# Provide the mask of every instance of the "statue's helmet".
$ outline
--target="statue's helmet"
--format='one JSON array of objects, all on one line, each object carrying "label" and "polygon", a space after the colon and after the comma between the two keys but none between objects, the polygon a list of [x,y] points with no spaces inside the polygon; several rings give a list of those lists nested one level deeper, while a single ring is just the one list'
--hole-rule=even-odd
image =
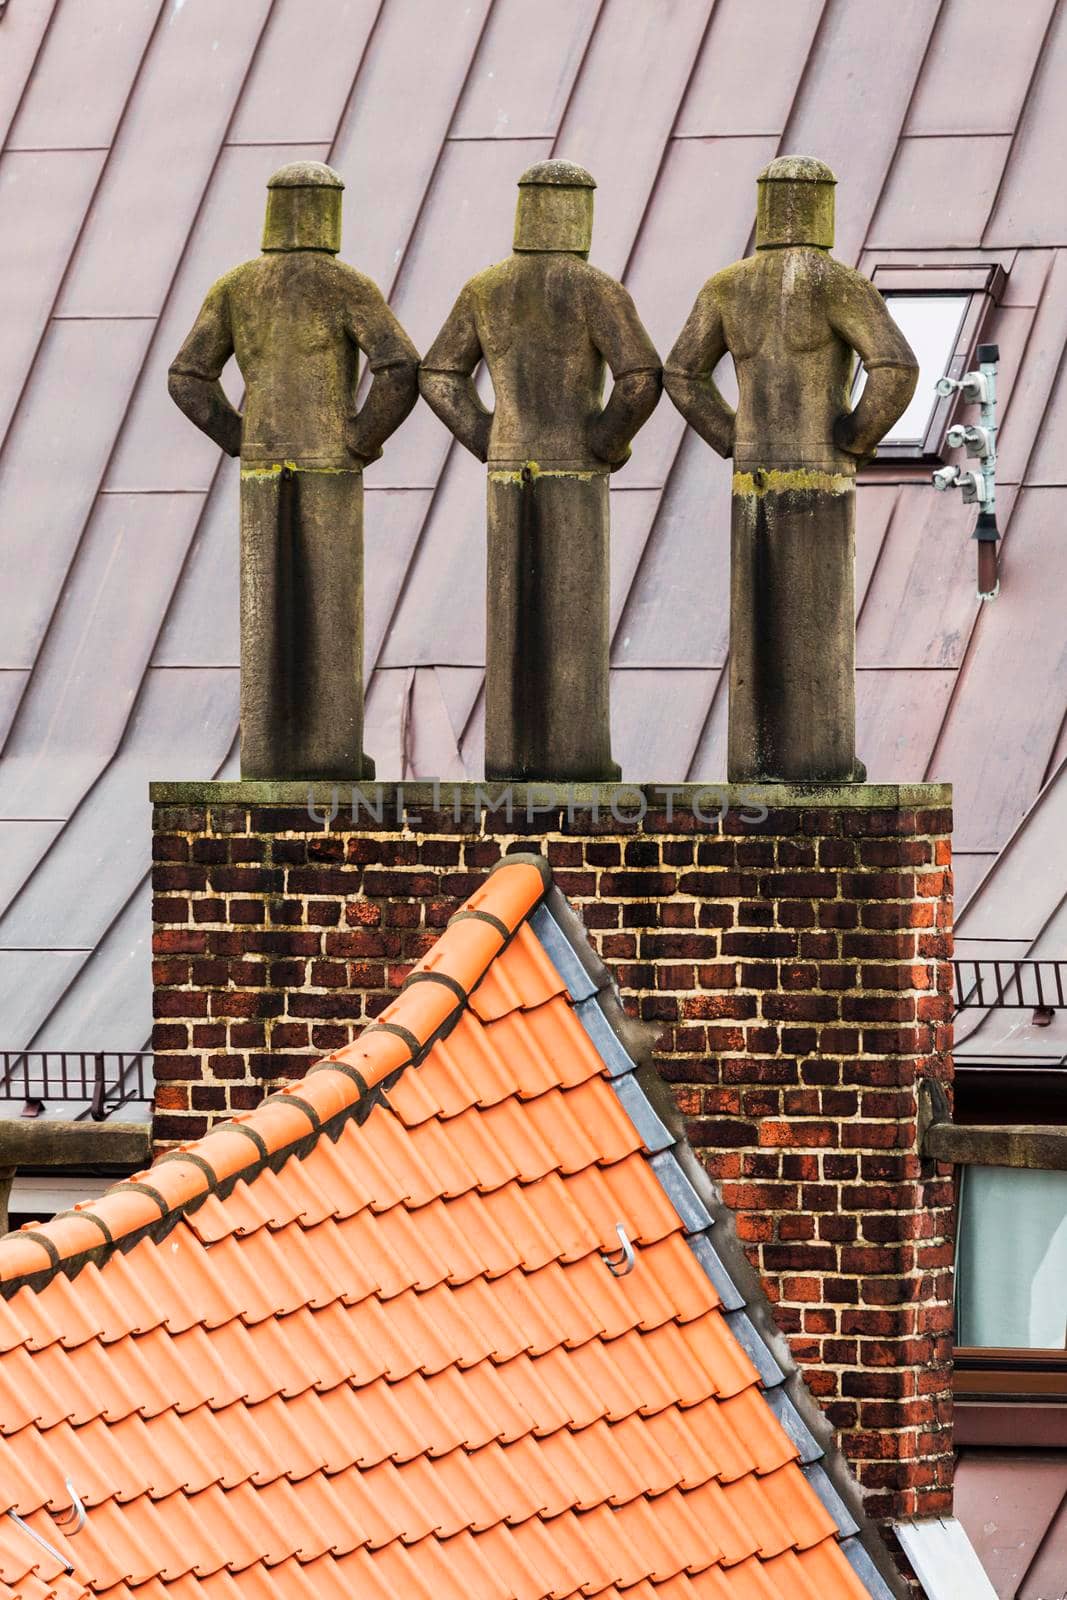
[{"label": "statue's helmet", "polygon": [[757,193],[756,250],[786,245],[807,245],[829,250],[834,240],[834,190],[837,178],[828,166],[814,157],[787,156],[774,159],[759,176]]},{"label": "statue's helmet", "polygon": [[343,181],[338,173],[322,162],[292,162],[277,170],[268,181],[268,197],[262,249],[269,252],[312,250],[336,253],[340,250]]},{"label": "statue's helmet", "polygon": [[518,252],[546,252],[557,251],[587,254],[591,244],[595,180],[583,168],[563,160],[552,160],[530,167],[520,178],[514,237],[514,249]]}]

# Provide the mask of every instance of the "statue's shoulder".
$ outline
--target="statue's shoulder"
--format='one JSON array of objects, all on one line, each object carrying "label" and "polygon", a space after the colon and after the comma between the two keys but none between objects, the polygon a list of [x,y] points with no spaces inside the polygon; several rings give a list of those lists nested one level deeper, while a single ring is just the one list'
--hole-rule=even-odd
[{"label": "statue's shoulder", "polygon": [[818,275],[827,294],[852,295],[858,294],[868,296],[878,291],[869,277],[824,252],[819,252]]},{"label": "statue's shoulder", "polygon": [[570,260],[570,269],[587,294],[595,295],[600,303],[629,302],[631,297],[624,285],[602,269],[574,255]]},{"label": "statue's shoulder", "polygon": [[518,271],[515,257],[508,257],[483,269],[470,278],[464,286],[460,298],[470,307],[488,310],[501,294],[508,294]]},{"label": "statue's shoulder", "polygon": [[722,304],[726,304],[751,283],[759,269],[759,262],[757,256],[749,256],[731,264],[714,274],[705,281],[701,294]]},{"label": "statue's shoulder", "polygon": [[260,265],[265,258],[261,255],[233,267],[217,279],[211,290],[212,294],[223,296],[239,291],[247,285],[251,285],[259,275]]},{"label": "statue's shoulder", "polygon": [[474,275],[468,282],[467,288],[475,295],[487,293],[510,280],[521,267],[519,260],[516,256],[510,256],[500,261],[490,265]]},{"label": "statue's shoulder", "polygon": [[369,275],[334,255],[318,251],[314,257],[315,265],[313,269],[327,282],[335,285],[339,291],[346,291],[349,295],[375,300],[383,298],[381,289]]}]

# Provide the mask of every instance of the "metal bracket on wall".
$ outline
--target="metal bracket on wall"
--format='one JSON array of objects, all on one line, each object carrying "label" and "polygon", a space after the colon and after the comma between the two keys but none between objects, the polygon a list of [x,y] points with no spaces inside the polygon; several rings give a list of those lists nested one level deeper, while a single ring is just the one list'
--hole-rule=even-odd
[{"label": "metal bracket on wall", "polygon": [[951,1109],[945,1088],[939,1080],[925,1077],[920,1079],[917,1088],[917,1144],[922,1161],[923,1177],[932,1177],[935,1159],[927,1149],[927,1137],[931,1129],[938,1125],[951,1122]]},{"label": "metal bracket on wall", "polygon": [[951,449],[965,448],[967,458],[978,462],[976,469],[964,470],[953,463],[937,470],[932,475],[933,486],[942,491],[959,487],[965,504],[978,504],[979,511],[973,537],[978,543],[977,593],[980,600],[993,600],[999,592],[998,533],[996,521],[996,380],[999,349],[996,344],[980,344],[977,351],[978,367],[959,378],[941,377],[936,385],[937,393],[945,398],[960,390],[964,403],[980,405],[980,424],[957,424],[949,429],[946,438]]}]

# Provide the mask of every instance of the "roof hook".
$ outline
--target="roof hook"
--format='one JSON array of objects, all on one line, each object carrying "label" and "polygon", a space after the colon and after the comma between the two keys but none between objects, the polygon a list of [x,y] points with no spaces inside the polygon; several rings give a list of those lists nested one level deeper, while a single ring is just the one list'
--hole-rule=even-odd
[{"label": "roof hook", "polygon": [[75,1490],[72,1479],[68,1476],[65,1480],[65,1486],[71,1501],[70,1507],[57,1514],[52,1512],[53,1519],[68,1537],[81,1531],[87,1519],[86,1508]]},{"label": "roof hook", "polygon": [[632,1271],[636,1263],[635,1251],[623,1224],[620,1220],[616,1225],[616,1233],[620,1242],[620,1248],[616,1251],[601,1251],[601,1258],[613,1276],[617,1278],[627,1275]]},{"label": "roof hook", "polygon": [[74,1566],[69,1559],[39,1533],[13,1509],[8,1509],[7,1514],[20,1529],[50,1555],[68,1576],[74,1573]]}]

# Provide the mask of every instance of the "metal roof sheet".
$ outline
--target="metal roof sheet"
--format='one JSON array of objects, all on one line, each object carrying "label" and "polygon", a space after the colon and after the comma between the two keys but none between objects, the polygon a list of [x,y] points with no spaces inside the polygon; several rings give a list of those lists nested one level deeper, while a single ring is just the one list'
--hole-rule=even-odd
[{"label": "metal roof sheet", "polygon": [[[679,0],[637,9],[626,0],[547,0],[531,30],[527,0],[315,0],[258,0],[221,10],[212,0],[117,0],[106,8],[20,0],[3,15],[0,132],[18,115],[0,157],[0,297],[7,329],[0,362],[0,495],[5,581],[0,593],[0,817],[4,884],[40,902],[98,834],[79,816],[102,775],[135,788],[162,772],[134,705],[143,685],[171,675],[157,747],[178,750],[177,777],[208,777],[226,758],[236,731],[237,595],[236,470],[169,405],[162,375],[213,276],[258,249],[264,176],[296,154],[328,157],[346,179],[344,255],[379,282],[424,348],[468,275],[508,252],[517,173],[553,152],[589,164],[599,182],[592,260],[625,278],[662,354],[668,350],[703,280],[747,248],[756,173],[778,150],[810,149],[838,171],[838,254],[845,260],[1000,260],[1009,270],[1003,305],[986,329],[1002,348],[1000,467],[1005,564],[1001,597],[981,610],[974,599],[974,552],[963,508],[905,471],[876,466],[858,490],[859,740],[878,776],[937,772],[957,781],[959,891],[978,881],[1067,747],[1057,615],[1067,270],[1058,162],[1064,123],[1057,76],[1067,37],[1063,1],[1021,0],[1005,29],[993,0],[765,0]],[[484,525],[482,473],[420,405],[367,476],[367,742],[383,774],[425,775],[441,759],[481,774]],[[627,776],[721,779],[724,769],[728,468],[690,434],[664,399],[613,487],[616,722]],[[49,1016],[52,1041],[82,1046],[100,971],[92,961],[59,1000],[45,950],[10,984],[0,978],[1,1016]],[[147,992],[108,955],[108,994],[148,1034]],[[206,744],[180,735],[200,674],[215,675]],[[998,71],[980,96],[972,93],[974,51],[990,16],[997,22]],[[997,915],[1025,929],[1043,889],[1019,882]],[[135,921],[137,863],[110,857]],[[989,175],[953,170],[961,135]],[[1012,484],[1033,484],[1012,517]]]}]

